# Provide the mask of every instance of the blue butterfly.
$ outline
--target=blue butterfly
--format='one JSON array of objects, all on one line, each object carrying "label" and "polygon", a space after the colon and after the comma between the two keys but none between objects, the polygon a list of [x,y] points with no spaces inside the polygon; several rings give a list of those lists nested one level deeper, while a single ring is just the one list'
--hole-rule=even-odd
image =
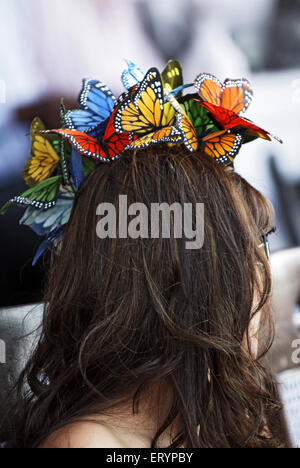
[{"label": "blue butterfly", "polygon": [[78,190],[85,177],[84,171],[83,167],[82,156],[79,154],[73,149],[72,148],[71,159],[71,172],[76,191]]},{"label": "blue butterfly", "polygon": [[40,258],[49,247],[53,244],[63,235],[66,225],[65,225],[58,227],[53,230],[49,233],[47,237],[39,247],[36,253],[31,266],[35,266]]},{"label": "blue butterfly", "polygon": [[95,80],[83,80],[83,87],[79,97],[79,104],[80,108],[72,111],[67,111],[63,117],[63,124],[68,129],[76,130],[84,132],[95,127],[108,118],[111,114],[116,103],[116,99],[111,90],[102,82]]},{"label": "blue butterfly", "polygon": [[41,236],[49,235],[50,232],[66,224],[69,220],[74,202],[75,194],[74,190],[72,186],[62,186],[60,192],[60,193],[55,206],[47,211],[38,210],[33,207],[27,208],[19,224],[28,226],[37,234]]},{"label": "blue butterfly", "polygon": [[123,84],[126,90],[127,89],[128,90],[143,80],[145,76],[145,73],[137,66],[132,62],[128,60],[126,60],[127,65],[128,69],[123,71],[121,78]]}]

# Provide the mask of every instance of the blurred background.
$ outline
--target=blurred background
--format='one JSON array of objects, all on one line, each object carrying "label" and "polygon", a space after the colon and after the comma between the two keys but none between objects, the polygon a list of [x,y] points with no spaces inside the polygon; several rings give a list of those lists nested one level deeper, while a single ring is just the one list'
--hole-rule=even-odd
[{"label": "blurred background", "polygon": [[[183,63],[186,82],[191,82],[197,74],[204,71],[214,73],[221,79],[246,76],[253,83],[255,98],[247,116],[258,124],[280,136],[284,141],[284,145],[257,141],[246,146],[237,159],[236,169],[270,198],[276,209],[277,233],[271,239],[272,250],[300,245],[300,160],[298,139],[300,128],[300,0],[253,0],[246,2],[233,0],[0,0],[0,204],[26,188],[22,179],[22,170],[30,148],[29,129],[32,118],[37,115],[51,128],[59,125],[58,107],[61,96],[65,97],[67,106],[75,106],[82,78],[89,77],[104,80],[117,95],[121,90],[120,75],[124,67],[124,58],[132,60],[145,70],[152,66],[162,69],[169,59],[176,58]],[[23,211],[13,207],[1,220],[0,267],[0,307],[40,301],[43,279],[43,262],[33,269],[31,264],[34,253],[41,240],[26,227],[17,227]]]}]

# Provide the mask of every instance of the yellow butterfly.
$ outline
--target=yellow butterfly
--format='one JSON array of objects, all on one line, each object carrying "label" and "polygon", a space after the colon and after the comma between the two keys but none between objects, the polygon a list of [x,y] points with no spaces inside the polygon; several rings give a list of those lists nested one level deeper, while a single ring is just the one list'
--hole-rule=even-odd
[{"label": "yellow butterfly", "polygon": [[30,132],[31,136],[31,153],[32,157],[27,160],[23,173],[24,178],[29,187],[33,187],[45,180],[48,179],[55,169],[59,162],[60,158],[51,141],[39,132],[47,130],[45,126],[39,118],[35,118],[32,123]]},{"label": "yellow butterfly", "polygon": [[151,68],[132,95],[131,93],[125,100],[120,102],[115,114],[114,125],[117,133],[130,133],[132,137],[132,141],[128,147],[129,149],[138,148],[142,148],[154,143],[168,142],[179,143],[182,141],[182,134],[175,126],[168,124],[164,126],[164,116],[165,108],[163,87],[160,74],[156,68]]}]

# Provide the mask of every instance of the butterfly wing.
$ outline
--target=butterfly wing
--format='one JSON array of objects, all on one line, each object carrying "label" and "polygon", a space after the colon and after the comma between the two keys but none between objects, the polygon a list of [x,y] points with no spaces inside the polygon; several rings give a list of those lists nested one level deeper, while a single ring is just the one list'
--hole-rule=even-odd
[{"label": "butterfly wing", "polygon": [[116,113],[118,112],[118,108],[115,108],[107,124],[104,134],[103,139],[102,150],[104,153],[107,160],[113,160],[117,157],[127,148],[131,141],[130,133],[126,132],[118,133],[114,125]]},{"label": "butterfly wing", "polygon": [[174,123],[176,118],[176,112],[174,108],[171,103],[168,102],[164,104],[163,116],[162,121],[162,126],[165,127],[173,126]]},{"label": "butterfly wing", "polygon": [[1,209],[0,214],[5,214],[9,207],[14,204],[21,206],[31,206],[37,209],[42,210],[47,210],[55,206],[58,195],[61,182],[61,176],[55,176],[44,181],[40,183],[34,187],[28,190],[19,196],[13,198]]},{"label": "butterfly wing", "polygon": [[142,81],[145,75],[145,73],[136,65],[132,62],[127,60],[126,61],[128,67],[126,71],[125,69],[122,74],[121,79],[122,82],[124,87],[128,90],[134,86]]},{"label": "butterfly wing", "polygon": [[198,137],[199,138],[205,137],[207,134],[212,133],[218,132],[220,129],[216,126],[209,113],[204,107],[200,107],[198,102],[195,100],[199,96],[196,94],[190,94],[179,100],[180,104],[183,109],[184,110],[195,129]]},{"label": "butterfly wing", "polygon": [[27,160],[23,173],[26,183],[31,187],[33,187],[46,179],[52,174],[59,162],[60,158],[50,139],[38,132],[45,131],[45,126],[39,118],[35,118],[32,123],[31,128],[31,151],[32,157]]},{"label": "butterfly wing", "polygon": [[221,100],[221,106],[233,111],[238,114],[243,113],[247,110],[252,101],[253,95],[253,91],[250,83],[247,79],[244,78],[236,80],[228,79],[224,82]]},{"label": "butterfly wing", "polygon": [[143,136],[131,142],[128,148],[133,149],[139,149],[147,147],[151,144],[166,143],[164,142],[171,143],[181,143],[183,140],[182,133],[173,126],[164,127],[152,133]]},{"label": "butterfly wing", "polygon": [[198,75],[194,83],[194,85],[199,95],[203,100],[213,104],[219,106],[221,105],[221,101],[223,85],[217,77],[211,74],[203,73]]},{"label": "butterfly wing", "polygon": [[127,148],[131,141],[130,135],[125,133],[121,134],[117,133],[114,131],[110,136],[108,140],[103,140],[103,145],[102,154],[105,155],[106,161],[109,160],[113,160],[115,159]]},{"label": "butterfly wing", "polygon": [[50,133],[54,133],[60,135],[60,137],[69,141],[75,151],[81,155],[105,162],[115,159],[119,154],[123,152],[130,142],[130,137],[128,133],[124,134],[117,134],[117,133],[113,125],[115,113],[117,109],[116,109],[111,113],[111,117],[107,120],[103,122],[93,129],[87,131],[89,133],[81,132],[76,130],[64,129],[51,130]]},{"label": "butterfly wing", "polygon": [[[163,88],[169,93],[174,90],[183,86],[183,71],[180,62],[174,60],[170,60],[163,71],[161,76],[162,80]],[[175,120],[175,115],[176,113],[173,106],[169,102],[164,104],[164,109],[162,122],[162,126],[172,126]],[[180,93],[177,94],[180,96]]]},{"label": "butterfly wing", "polygon": [[183,139],[184,143],[188,149],[192,152],[197,150],[199,145],[197,136],[196,131],[188,117],[184,115],[181,113],[177,113],[177,125],[183,136]]},{"label": "butterfly wing", "polygon": [[223,107],[215,105],[211,103],[203,101],[198,101],[198,104],[208,110],[217,123],[219,123],[223,128],[230,129],[234,128],[239,126],[243,120],[235,113]]},{"label": "butterfly wing", "polygon": [[65,225],[56,228],[48,234],[47,238],[45,239],[38,249],[33,260],[32,265],[33,266],[35,266],[40,258],[49,247],[61,237],[65,229]]},{"label": "butterfly wing", "polygon": [[200,143],[200,150],[203,151],[211,157],[215,159],[219,163],[225,165],[231,164],[238,153],[240,149],[243,142],[243,138],[240,134],[236,134],[230,133],[227,130],[211,134],[202,139]]},{"label": "butterfly wing", "polygon": [[175,60],[170,60],[164,69],[162,73],[162,78],[163,88],[170,92],[182,86],[183,84],[183,72],[182,67],[179,61]]},{"label": "butterfly wing", "polygon": [[222,107],[216,106],[212,104],[207,102],[202,101],[198,104],[204,107],[210,112],[213,117],[223,128],[238,132],[242,134],[247,138],[254,136],[271,141],[272,137],[281,143],[283,141],[277,137],[273,135],[269,132],[257,126],[247,119],[241,117],[234,112],[229,110]]},{"label": "butterfly wing", "polygon": [[138,88],[138,84],[137,84],[133,86],[126,91],[124,92],[118,97],[115,107],[118,107],[121,103],[126,101],[134,96],[135,93]]},{"label": "butterfly wing", "polygon": [[79,101],[80,109],[67,112],[64,117],[64,126],[69,129],[75,129],[83,132],[98,125],[100,123],[109,117],[114,107],[116,100],[111,90],[102,82],[95,80],[84,80],[82,90],[79,96]]},{"label": "butterfly wing", "polygon": [[76,190],[78,190],[80,186],[83,181],[85,176],[83,168],[83,160],[82,156],[73,149],[72,148],[71,161],[71,171],[72,177]]},{"label": "butterfly wing", "polygon": [[191,151],[197,150],[198,146],[198,140],[196,131],[191,121],[186,113],[184,109],[177,100],[172,94],[165,91],[165,95],[168,100],[176,112],[177,112],[176,117],[176,124],[183,137],[183,141],[187,148]]},{"label": "butterfly wing", "polygon": [[125,101],[120,103],[117,108],[115,113],[113,125],[117,133],[133,133],[141,136],[152,132],[161,127],[164,107],[163,96],[163,89],[160,75],[157,69],[153,68],[147,72],[145,77],[138,87],[133,95],[128,97]]},{"label": "butterfly wing", "polygon": [[27,208],[20,222],[21,225],[25,225],[31,228],[37,235],[41,236],[48,235],[52,230],[65,224],[69,221],[70,216],[75,196],[75,192],[72,186],[68,185],[69,186],[61,186],[55,206],[46,211],[38,210],[32,207]]},{"label": "butterfly wing", "polygon": [[65,115],[63,123],[63,126],[68,129],[71,129],[85,132],[84,131],[95,126],[99,123],[100,119],[97,115],[88,111],[80,109],[77,109],[72,111],[68,111]]},{"label": "butterfly wing", "polygon": [[217,106],[221,106],[238,114],[247,110],[253,98],[253,91],[250,82],[244,78],[235,80],[229,79],[225,80],[224,84],[213,75],[202,73],[196,78],[194,86],[195,86],[201,99]]},{"label": "butterfly wing", "polygon": [[76,151],[81,155],[89,157],[103,161],[106,161],[106,156],[103,152],[100,145],[98,140],[94,137],[86,133],[77,130],[65,129],[58,129],[54,130],[51,130],[51,133],[54,133],[58,135],[62,138],[67,140]]},{"label": "butterfly wing", "polygon": [[101,118],[100,122],[98,120],[97,124],[108,118],[112,111],[116,102],[116,99],[109,87],[102,82],[95,80],[84,80],[82,90],[79,97],[79,103],[81,108],[88,111],[92,112]]}]

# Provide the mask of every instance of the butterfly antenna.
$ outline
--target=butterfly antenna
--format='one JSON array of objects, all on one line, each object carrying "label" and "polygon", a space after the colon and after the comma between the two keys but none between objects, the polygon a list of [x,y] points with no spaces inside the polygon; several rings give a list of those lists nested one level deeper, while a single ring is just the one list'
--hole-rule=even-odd
[{"label": "butterfly antenna", "polygon": [[189,88],[193,86],[193,82],[192,84],[188,84],[180,86],[177,88],[171,91],[172,94],[176,97],[177,94],[183,90],[187,88]]},{"label": "butterfly antenna", "polygon": [[279,142],[281,144],[283,144],[283,140],[276,136],[277,135],[270,134],[272,138]]}]

